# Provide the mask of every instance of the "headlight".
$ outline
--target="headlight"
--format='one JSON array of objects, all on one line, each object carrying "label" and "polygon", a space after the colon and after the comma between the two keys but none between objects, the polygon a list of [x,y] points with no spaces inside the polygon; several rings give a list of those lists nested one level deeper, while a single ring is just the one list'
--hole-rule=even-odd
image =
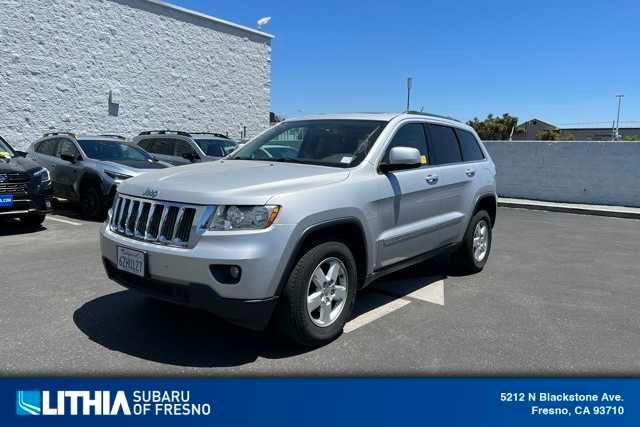
[{"label": "headlight", "polygon": [[105,170],[104,172],[113,179],[118,182],[121,181],[125,180],[132,177],[129,175],[123,174],[112,171]]},{"label": "headlight", "polygon": [[42,183],[46,183],[51,181],[51,176],[49,170],[45,168],[43,168],[33,174],[35,175],[33,176],[40,177],[41,184]]},{"label": "headlight", "polygon": [[280,210],[280,206],[218,206],[207,223],[207,229],[211,231],[246,230],[268,228],[275,220]]}]

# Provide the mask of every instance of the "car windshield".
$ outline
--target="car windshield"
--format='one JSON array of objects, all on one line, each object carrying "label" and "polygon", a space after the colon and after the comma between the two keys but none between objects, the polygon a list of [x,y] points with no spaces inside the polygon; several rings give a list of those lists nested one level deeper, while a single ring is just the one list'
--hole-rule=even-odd
[{"label": "car windshield", "polygon": [[223,157],[229,154],[235,150],[238,144],[234,141],[225,139],[194,139],[197,144],[207,156]]},{"label": "car windshield", "polygon": [[0,138],[0,158],[11,158],[15,156],[13,149]]},{"label": "car windshield", "polygon": [[79,140],[78,142],[87,156],[93,159],[103,161],[121,161],[125,160],[144,161],[152,160],[153,158],[143,150],[123,142],[106,140]]},{"label": "car windshield", "polygon": [[383,121],[359,120],[309,120],[301,121],[283,122],[252,140],[229,157],[230,159],[245,160],[259,160],[314,164],[336,167],[353,167],[360,163],[365,157],[387,123]]}]

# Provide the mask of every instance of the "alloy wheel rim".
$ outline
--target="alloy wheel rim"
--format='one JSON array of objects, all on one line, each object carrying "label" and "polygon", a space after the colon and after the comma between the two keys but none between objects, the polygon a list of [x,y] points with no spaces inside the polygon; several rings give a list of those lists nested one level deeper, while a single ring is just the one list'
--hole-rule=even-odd
[{"label": "alloy wheel rim", "polygon": [[482,262],[486,258],[488,250],[489,240],[489,228],[488,223],[484,220],[480,220],[476,225],[474,230],[473,239],[473,255],[476,262]]},{"label": "alloy wheel rim", "polygon": [[307,312],[312,322],[319,327],[327,327],[333,324],[338,318],[342,312],[346,303],[347,296],[348,282],[347,270],[343,262],[339,259],[334,257],[330,257],[319,263],[314,270],[308,282],[307,289]]}]

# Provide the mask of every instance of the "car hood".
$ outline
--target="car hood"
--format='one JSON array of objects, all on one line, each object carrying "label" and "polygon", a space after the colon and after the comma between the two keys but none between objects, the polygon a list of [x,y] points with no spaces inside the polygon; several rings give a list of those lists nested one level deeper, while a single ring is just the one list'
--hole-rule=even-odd
[{"label": "car hood", "polygon": [[152,171],[126,181],[119,186],[119,191],[125,194],[142,197],[146,190],[158,191],[156,199],[160,200],[199,204],[264,204],[275,195],[288,192],[307,191],[312,188],[342,181],[349,177],[349,172],[338,168],[311,165],[257,161],[231,160],[215,161],[177,167],[160,171]]},{"label": "car hood", "polygon": [[129,160],[127,161],[103,161],[99,163],[104,167],[104,169],[135,176],[155,169],[164,169],[169,167],[167,163],[161,162],[137,161]]},{"label": "car hood", "polygon": [[22,172],[31,173],[41,168],[41,166],[32,160],[26,158],[20,157],[15,157],[8,159],[0,156],[0,174]]}]

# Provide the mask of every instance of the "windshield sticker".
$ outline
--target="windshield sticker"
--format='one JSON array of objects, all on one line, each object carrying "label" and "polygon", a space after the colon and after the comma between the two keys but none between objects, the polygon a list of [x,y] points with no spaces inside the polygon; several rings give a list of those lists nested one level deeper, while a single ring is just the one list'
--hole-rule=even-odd
[{"label": "windshield sticker", "polygon": [[0,151],[0,157],[7,158],[11,158],[11,154],[8,152],[4,151]]},{"label": "windshield sticker", "polygon": [[352,161],[353,157],[351,156],[345,156],[341,158],[341,163],[346,164],[350,164]]}]

